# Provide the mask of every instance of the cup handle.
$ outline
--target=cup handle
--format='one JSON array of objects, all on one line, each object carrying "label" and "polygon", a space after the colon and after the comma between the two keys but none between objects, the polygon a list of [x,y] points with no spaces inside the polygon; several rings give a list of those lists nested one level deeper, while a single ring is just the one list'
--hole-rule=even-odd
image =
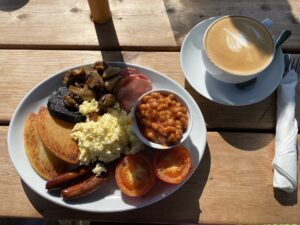
[{"label": "cup handle", "polygon": [[270,28],[272,26],[273,22],[271,19],[267,18],[262,21],[261,22],[266,28]]}]

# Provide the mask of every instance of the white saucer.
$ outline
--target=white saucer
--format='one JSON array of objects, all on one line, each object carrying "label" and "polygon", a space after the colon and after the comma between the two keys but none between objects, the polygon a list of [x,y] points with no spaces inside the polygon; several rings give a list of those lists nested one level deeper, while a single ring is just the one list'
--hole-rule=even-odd
[{"label": "white saucer", "polygon": [[185,77],[192,87],[200,94],[210,100],[225,105],[230,105],[239,106],[253,104],[258,102],[264,99],[274,92],[280,83],[284,70],[284,58],[281,49],[277,50],[273,61],[269,67],[264,72],[258,76],[257,80],[254,84],[242,89],[233,84],[229,84],[221,82],[215,79],[207,72],[202,60],[201,52],[202,50],[202,38],[207,27],[219,17],[214,17],[203,21],[196,25],[187,35],[182,45],[180,55],[181,64]]}]

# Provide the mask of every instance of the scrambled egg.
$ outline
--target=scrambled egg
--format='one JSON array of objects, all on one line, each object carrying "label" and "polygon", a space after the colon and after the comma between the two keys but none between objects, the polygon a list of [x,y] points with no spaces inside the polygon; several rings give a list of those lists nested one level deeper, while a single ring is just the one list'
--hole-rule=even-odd
[{"label": "scrambled egg", "polygon": [[103,165],[99,163],[97,163],[95,167],[92,171],[92,172],[98,176],[100,176],[102,172],[107,172],[107,171]]},{"label": "scrambled egg", "polygon": [[90,100],[92,101],[85,101],[81,104],[79,106],[79,111],[82,115],[86,115],[93,112],[98,112],[99,110],[98,106],[98,102],[94,99]]},{"label": "scrambled egg", "polygon": [[[98,117],[96,122],[87,120],[86,122],[78,123],[73,128],[71,135],[73,139],[77,141],[80,152],[80,164],[87,165],[96,161],[100,161],[106,163],[110,162],[120,157],[122,153],[127,154],[133,154],[141,150],[142,144],[133,133],[132,126],[132,119],[125,111],[121,109],[118,103],[115,106],[109,109],[108,113]],[[99,165],[97,170],[98,170],[101,166]]]}]

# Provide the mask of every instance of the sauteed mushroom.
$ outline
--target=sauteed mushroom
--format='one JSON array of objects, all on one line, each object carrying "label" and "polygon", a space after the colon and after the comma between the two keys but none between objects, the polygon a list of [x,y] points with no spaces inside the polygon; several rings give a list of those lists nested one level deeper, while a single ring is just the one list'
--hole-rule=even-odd
[{"label": "sauteed mushroom", "polygon": [[64,102],[65,106],[71,109],[77,109],[79,108],[79,104],[69,95],[64,95],[63,98],[64,98]]},{"label": "sauteed mushroom", "polygon": [[104,84],[105,88],[108,92],[112,92],[114,88],[118,82],[121,78],[121,76],[120,75],[116,75],[112,77],[108,80],[106,80]]},{"label": "sauteed mushroom", "polygon": [[92,101],[90,100],[95,99],[95,93],[91,90],[90,90],[86,84],[84,84],[83,88],[77,87],[72,85],[69,87],[69,91],[74,94],[80,96],[83,100],[88,101]]},{"label": "sauteed mushroom", "polygon": [[115,67],[109,66],[104,70],[102,75],[103,79],[107,79],[112,77],[116,75],[120,72],[121,72],[121,69],[119,67]]},{"label": "sauteed mushroom", "polygon": [[106,62],[98,61],[94,63],[93,68],[97,70],[99,74],[103,74],[103,71],[109,66],[105,63]]},{"label": "sauteed mushroom", "polygon": [[67,86],[75,84],[75,82],[80,83],[84,82],[86,78],[85,68],[79,68],[79,69],[67,71],[63,79],[63,83]]},{"label": "sauteed mushroom", "polygon": [[99,101],[101,112],[103,113],[107,112],[108,108],[113,106],[116,102],[116,100],[114,96],[115,95],[110,94],[106,94],[104,95],[103,95]]},{"label": "sauteed mushroom", "polygon": [[104,83],[103,79],[98,73],[96,70],[92,70],[94,71],[89,71],[89,74],[88,72],[86,78],[87,76],[86,82],[85,82],[90,89],[103,89],[104,87]]}]

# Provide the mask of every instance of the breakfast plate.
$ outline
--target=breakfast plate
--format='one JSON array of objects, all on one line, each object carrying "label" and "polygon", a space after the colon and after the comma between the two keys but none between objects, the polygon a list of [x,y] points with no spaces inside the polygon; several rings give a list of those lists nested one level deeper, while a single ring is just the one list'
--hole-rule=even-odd
[{"label": "breakfast plate", "polygon": [[[147,195],[137,198],[128,197],[120,192],[116,184],[115,179],[109,179],[107,184],[106,184],[94,193],[81,199],[70,201],[63,200],[60,196],[51,194],[45,189],[45,185],[46,181],[39,176],[33,169],[27,158],[24,147],[24,140],[23,135],[24,123],[27,117],[30,112],[37,112],[41,106],[46,106],[49,95],[60,86],[64,75],[65,71],[88,65],[82,65],[67,69],[57,73],[40,83],[25,96],[18,106],[12,118],[8,132],[8,149],[10,157],[14,165],[22,180],[33,190],[41,196],[46,199],[62,206],[83,211],[94,212],[113,212],[130,210],[146,206],[161,200],[168,196],[181,187],[184,182],[178,185],[172,185],[157,181],[155,186]],[[127,64],[119,62],[110,62],[109,65],[121,67],[132,67],[147,75],[151,81],[153,89],[169,89],[179,94],[185,99],[191,110],[191,117],[193,121],[198,121],[193,124],[189,137],[183,143],[190,151],[193,166],[192,171],[186,181],[195,171],[203,156],[206,143],[206,128],[203,116],[197,104],[187,91],[174,81],[166,76],[156,71],[140,66],[131,64]]]},{"label": "breakfast plate", "polygon": [[220,17],[214,17],[203,21],[196,25],[188,34],[184,40],[181,49],[180,55],[181,65],[185,76],[190,85],[200,94],[206,98],[219,104],[237,106],[248,105],[256,103],[264,99],[274,92],[280,83],[284,70],[284,59],[283,54],[280,48],[276,50],[275,56],[269,67],[263,71],[263,73],[258,76],[255,83],[244,88],[240,88],[234,84],[230,84],[219,81],[214,78],[207,72],[202,60],[202,56],[201,52],[203,48],[202,39],[206,29],[213,22]]}]

